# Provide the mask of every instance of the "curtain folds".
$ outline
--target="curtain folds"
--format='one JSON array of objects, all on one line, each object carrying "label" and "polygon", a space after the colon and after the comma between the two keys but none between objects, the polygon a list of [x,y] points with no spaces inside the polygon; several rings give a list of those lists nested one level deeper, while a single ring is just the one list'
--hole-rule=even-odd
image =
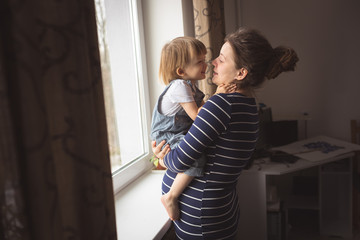
[{"label": "curtain folds", "polygon": [[206,81],[199,81],[199,87],[205,94],[205,100],[206,100],[213,95],[216,89],[216,85],[213,84],[211,80],[212,79],[213,67],[211,64],[211,61],[218,56],[225,36],[224,4],[223,0],[193,0],[194,17],[195,33],[195,37],[204,43],[208,50],[206,60],[208,64],[208,68],[206,74]]},{"label": "curtain folds", "polygon": [[[0,56],[0,207],[0,215],[1,219],[0,226],[0,239],[11,239],[28,240],[29,238],[24,206],[23,195],[22,196],[23,190],[21,184],[19,175],[18,156],[16,149],[16,143],[14,137],[13,125],[11,121],[9,103],[6,88],[6,83],[2,80],[5,78],[4,73],[4,67],[3,58]],[[0,55],[2,55],[0,48]]]},{"label": "curtain folds", "polygon": [[41,240],[64,239],[116,239],[115,210],[108,146],[102,83],[98,48],[94,0],[62,1],[49,1],[45,0],[23,1],[2,0],[0,4],[0,152],[0,239],[32,239]]}]

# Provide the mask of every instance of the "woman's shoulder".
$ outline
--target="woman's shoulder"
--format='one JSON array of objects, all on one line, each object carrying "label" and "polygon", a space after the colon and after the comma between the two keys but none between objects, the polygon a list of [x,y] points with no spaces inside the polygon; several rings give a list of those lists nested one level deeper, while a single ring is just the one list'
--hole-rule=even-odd
[{"label": "woman's shoulder", "polygon": [[231,106],[232,102],[226,94],[215,94],[209,98],[205,103],[203,107],[208,109],[212,112],[216,111],[229,112],[231,111]]},{"label": "woman's shoulder", "polygon": [[243,97],[244,96],[236,93],[231,94],[223,93],[217,93],[210,97],[209,100],[211,100],[215,102],[222,102],[226,103],[230,105],[232,102],[241,101],[241,100]]},{"label": "woman's shoulder", "polygon": [[251,103],[256,104],[256,101],[254,97],[248,97],[240,93],[217,93],[219,94],[215,94],[209,99],[213,99],[215,101],[224,101],[228,103],[229,104],[243,102]]},{"label": "woman's shoulder", "polygon": [[233,111],[235,106],[236,110],[237,109],[242,106],[246,106],[246,108],[251,108],[252,110],[250,111],[255,111],[252,109],[257,109],[257,104],[255,98],[251,97],[248,97],[238,93],[228,94],[223,93],[219,93],[214,95],[208,99],[208,100],[205,104],[208,102],[212,105],[216,106],[223,111],[228,112],[228,113]]}]

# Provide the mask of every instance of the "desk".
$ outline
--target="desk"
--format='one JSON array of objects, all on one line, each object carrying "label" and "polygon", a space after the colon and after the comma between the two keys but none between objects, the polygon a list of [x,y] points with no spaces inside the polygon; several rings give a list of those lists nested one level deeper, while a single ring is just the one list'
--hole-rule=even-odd
[{"label": "desk", "polygon": [[[326,235],[334,235],[348,237],[352,236],[352,163],[351,159],[355,154],[351,152],[318,161],[311,161],[300,159],[296,162],[292,164],[274,163],[264,159],[257,160],[249,170],[244,170],[239,179],[237,189],[239,197],[240,207],[240,218],[238,239],[242,239],[267,240],[267,190],[269,177],[274,176],[279,176],[314,167],[319,168],[319,195],[318,201],[320,233]],[[328,168],[324,167],[329,164],[346,158],[349,164],[346,173],[346,177],[339,180],[341,184],[346,184],[345,188],[340,187],[342,196],[340,200],[345,202],[338,203],[328,202],[328,199],[334,199],[334,194],[339,194],[335,186],[337,177],[333,175],[329,176],[327,173]],[[327,220],[332,211],[335,213],[335,217],[340,216],[336,219],[332,218],[330,222]],[[340,226],[334,227],[330,225],[335,222],[341,222]],[[340,172],[340,176],[344,176],[344,172]],[[337,210],[341,215],[336,215]],[[339,208],[333,209],[334,206]]]}]

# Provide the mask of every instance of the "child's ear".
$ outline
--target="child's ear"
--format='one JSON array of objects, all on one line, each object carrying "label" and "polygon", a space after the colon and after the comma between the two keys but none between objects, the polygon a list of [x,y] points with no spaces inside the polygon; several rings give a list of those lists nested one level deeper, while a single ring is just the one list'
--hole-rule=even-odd
[{"label": "child's ear", "polygon": [[238,70],[237,74],[235,78],[237,80],[242,80],[247,76],[248,72],[248,70],[244,68],[240,68],[242,69]]},{"label": "child's ear", "polygon": [[181,68],[179,66],[176,70],[177,75],[183,77],[185,75],[185,71]]}]

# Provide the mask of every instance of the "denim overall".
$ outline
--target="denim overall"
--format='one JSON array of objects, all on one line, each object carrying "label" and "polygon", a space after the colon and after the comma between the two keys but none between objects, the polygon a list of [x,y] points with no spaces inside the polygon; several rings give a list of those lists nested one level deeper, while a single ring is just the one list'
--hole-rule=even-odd
[{"label": "denim overall", "polygon": [[[166,140],[166,143],[169,144],[171,149],[173,149],[178,145],[190,128],[193,122],[191,118],[190,118],[182,107],[176,114],[172,116],[168,116],[164,115],[159,112],[159,105],[164,95],[168,89],[175,80],[173,80],[164,90],[160,96],[154,108],[152,119],[152,122],[150,138],[156,141],[156,143],[160,143],[162,140]],[[202,155],[201,158],[196,161],[193,166],[195,168],[191,168],[185,172],[187,175],[194,176],[202,176],[203,172],[203,167],[205,163],[205,156]],[[194,99],[198,107],[200,107],[202,102],[204,95],[195,85],[195,95]],[[194,94],[194,92],[191,81],[187,80],[186,83],[189,84]]]}]

